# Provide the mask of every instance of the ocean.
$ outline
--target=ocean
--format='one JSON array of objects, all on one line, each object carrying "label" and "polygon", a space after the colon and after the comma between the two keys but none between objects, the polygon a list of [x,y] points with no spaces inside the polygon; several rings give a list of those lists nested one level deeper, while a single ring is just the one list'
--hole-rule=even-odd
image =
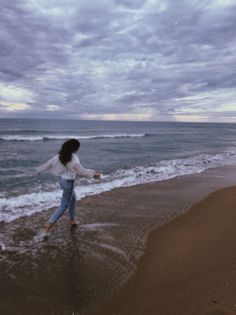
[{"label": "ocean", "polygon": [[[0,119],[0,296],[0,314],[55,314],[59,315],[84,314],[91,308],[122,286],[136,270],[138,261],[145,249],[147,238],[151,230],[165,224],[186,211],[192,205],[214,190],[235,184],[236,158],[236,124],[223,124],[138,122],[80,121],[53,120]],[[92,168],[103,173],[102,179],[98,181],[79,177],[76,181],[76,192],[79,203],[76,211],[80,223],[77,229],[70,229],[68,222],[68,213],[64,215],[51,231],[48,242],[39,242],[36,236],[53,211],[49,208],[59,205],[61,194],[58,178],[50,174],[36,175],[36,168],[57,153],[65,140],[72,137],[80,140],[81,144],[79,152],[80,161],[85,168]]]},{"label": "ocean", "polygon": [[79,200],[85,196],[98,194],[119,187],[130,186],[142,183],[161,181],[183,175],[200,173],[207,169],[236,163],[236,124],[202,123],[152,122],[87,121],[66,120],[16,119],[0,119],[0,221],[9,222],[24,216],[29,216],[36,212],[40,212],[58,204],[61,192],[58,184],[58,180],[55,176],[48,174],[38,176],[35,169],[58,152],[63,142],[70,138],[80,139],[81,144],[79,155],[81,163],[85,168],[91,168],[101,172],[103,176],[101,181],[78,178],[76,182],[76,193]]}]

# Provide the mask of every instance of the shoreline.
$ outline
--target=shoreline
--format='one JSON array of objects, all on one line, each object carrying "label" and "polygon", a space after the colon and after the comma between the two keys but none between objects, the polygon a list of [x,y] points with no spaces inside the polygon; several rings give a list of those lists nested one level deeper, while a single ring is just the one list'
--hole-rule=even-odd
[{"label": "shoreline", "polygon": [[[38,230],[48,218],[52,209],[27,217],[23,217],[9,223],[0,223],[0,237],[3,237],[7,250],[0,253],[0,312],[7,315],[15,312],[26,315],[53,314],[61,315],[82,314],[98,314],[104,305],[107,310],[110,302],[126,288],[135,276],[148,248],[151,239],[155,232],[164,229],[176,220],[180,220],[191,206],[215,190],[235,184],[234,174],[236,170],[236,165],[219,169],[212,169],[203,173],[175,178],[167,181],[120,188],[97,195],[86,197],[79,201],[79,219],[81,223],[78,229],[70,229],[68,225],[68,214],[64,215],[52,231],[49,241],[37,244],[33,240]],[[114,298],[109,298],[110,293],[114,294]],[[163,315],[172,315],[172,313],[163,313]],[[156,314],[152,313],[142,313],[149,315]],[[120,314],[115,309],[114,314]],[[147,242],[147,235],[151,232]],[[132,315],[137,313],[126,313]]]},{"label": "shoreline", "polygon": [[137,270],[124,286],[107,300],[86,314],[107,315],[111,314],[130,315],[173,315],[191,315],[232,315],[236,313],[236,266],[236,253],[235,249],[236,239],[236,185],[216,191],[191,207],[189,211],[161,227],[154,229],[149,235],[145,251],[138,263]]}]

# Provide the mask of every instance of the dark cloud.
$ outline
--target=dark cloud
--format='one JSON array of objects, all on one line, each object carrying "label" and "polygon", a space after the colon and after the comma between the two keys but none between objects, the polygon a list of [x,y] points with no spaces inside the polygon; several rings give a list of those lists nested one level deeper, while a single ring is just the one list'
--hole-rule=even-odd
[{"label": "dark cloud", "polygon": [[186,120],[223,120],[236,120],[234,108],[236,76],[234,71],[236,42],[234,32],[236,25],[236,5],[233,0],[181,0],[177,2],[172,0],[102,0],[98,1],[86,0],[51,1],[21,0],[0,0],[1,7],[0,16],[0,101],[0,116],[35,117],[75,118],[121,118],[127,114],[135,119]]}]

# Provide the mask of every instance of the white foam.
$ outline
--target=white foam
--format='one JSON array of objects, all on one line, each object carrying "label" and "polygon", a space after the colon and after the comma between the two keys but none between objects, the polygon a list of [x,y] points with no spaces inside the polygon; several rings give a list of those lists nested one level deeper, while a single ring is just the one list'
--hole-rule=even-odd
[{"label": "white foam", "polygon": [[106,250],[108,250],[115,254],[116,254],[122,257],[127,261],[129,261],[129,257],[128,256],[124,251],[119,248],[109,244],[105,243],[96,243],[96,245]]},{"label": "white foam", "polygon": [[56,140],[64,140],[73,138],[80,139],[88,140],[97,139],[110,138],[114,139],[119,138],[131,138],[144,137],[147,135],[142,133],[143,134],[114,134],[94,135],[88,135],[84,136],[74,135],[70,134],[70,135],[23,135],[1,135],[0,140],[9,141],[35,141]]},{"label": "white foam", "polygon": [[[121,169],[115,172],[104,176],[101,182],[91,182],[84,185],[81,182],[79,186],[75,188],[78,201],[79,200],[86,196],[98,194],[120,187],[125,187],[133,185],[166,180],[178,176],[199,173],[207,169],[221,166],[233,163],[236,161],[236,151],[228,151],[228,152],[216,154],[203,154],[183,159],[165,160],[157,162],[154,164],[147,167],[139,166],[127,170]],[[8,222],[20,217],[33,214],[33,213],[42,211],[54,206],[58,205],[61,195],[61,190],[57,189],[52,189],[54,190],[49,192],[41,191],[9,198],[4,197],[0,199],[0,221]]]},{"label": "white foam", "polygon": [[2,242],[0,242],[0,249],[3,251],[5,251],[6,248],[4,243]]},{"label": "white foam", "polygon": [[33,136],[17,135],[2,135],[0,138],[0,140],[9,141],[41,141],[43,140],[43,136]]},{"label": "white foam", "polygon": [[86,230],[91,231],[107,228],[113,227],[115,226],[119,226],[119,224],[113,223],[91,223],[89,224],[85,224],[79,225],[83,228],[82,229]]}]

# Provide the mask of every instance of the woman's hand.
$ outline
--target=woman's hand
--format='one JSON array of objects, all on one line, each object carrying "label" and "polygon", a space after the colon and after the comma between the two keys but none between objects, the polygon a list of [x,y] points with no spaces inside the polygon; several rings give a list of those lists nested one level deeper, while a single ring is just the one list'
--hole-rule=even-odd
[{"label": "woman's hand", "polygon": [[96,172],[93,176],[94,179],[101,179],[101,173]]},{"label": "woman's hand", "polygon": [[41,175],[42,174],[40,170],[39,169],[38,167],[36,170],[36,174],[39,175]]}]

